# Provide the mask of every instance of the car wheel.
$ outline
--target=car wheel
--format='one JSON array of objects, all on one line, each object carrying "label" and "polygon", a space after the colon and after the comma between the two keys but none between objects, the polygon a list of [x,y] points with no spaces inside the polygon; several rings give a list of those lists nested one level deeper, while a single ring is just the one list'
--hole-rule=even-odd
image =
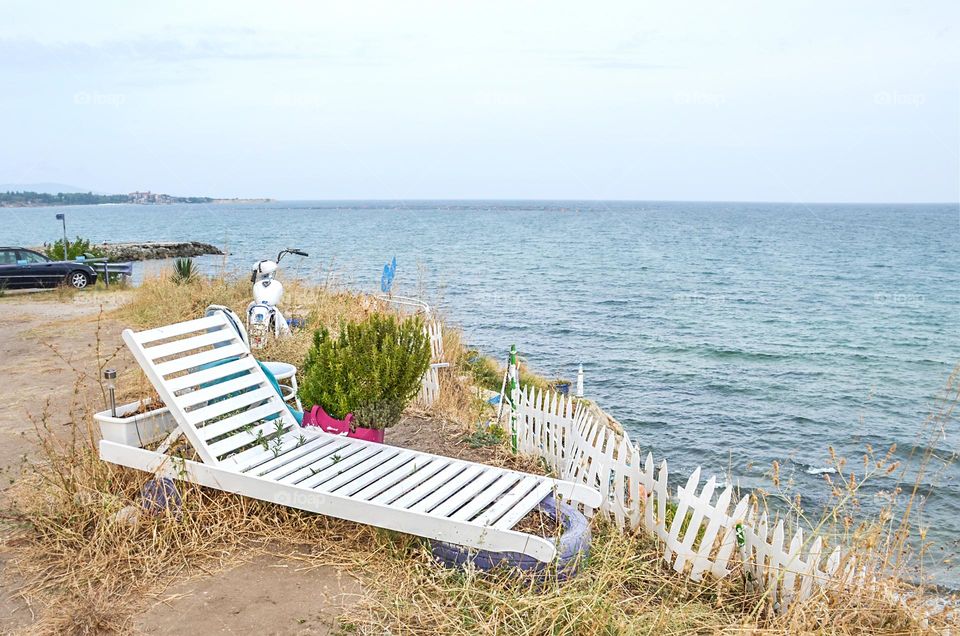
[{"label": "car wheel", "polygon": [[76,271],[71,273],[67,276],[66,283],[70,286],[77,289],[85,289],[90,282],[86,273],[80,271]]}]

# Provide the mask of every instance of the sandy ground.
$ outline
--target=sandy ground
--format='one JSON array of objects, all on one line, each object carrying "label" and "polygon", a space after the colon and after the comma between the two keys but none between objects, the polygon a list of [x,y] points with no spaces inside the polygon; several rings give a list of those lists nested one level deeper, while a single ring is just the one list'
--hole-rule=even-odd
[{"label": "sandy ground", "polygon": [[[56,412],[72,405],[78,372],[92,380],[98,376],[96,346],[99,314],[117,307],[127,296],[122,292],[107,294],[91,292],[74,295],[72,299],[61,299],[54,291],[34,294],[9,294],[0,300],[0,379],[0,434],[0,504],[6,490],[19,474],[23,461],[33,457],[36,449],[33,444],[36,434],[33,422],[47,410],[52,414],[51,420],[56,427]],[[23,600],[15,594],[16,577],[6,569],[9,553],[0,546],[0,633],[8,634],[30,625],[34,619],[33,613]],[[120,329],[111,320],[100,320],[100,332],[103,351],[114,352],[120,342]],[[119,369],[129,365],[129,357],[116,360]],[[88,387],[79,398],[96,399]]]},{"label": "sandy ground", "polygon": [[233,569],[168,589],[162,600],[135,620],[135,629],[147,635],[176,635],[184,633],[184,625],[190,625],[192,633],[215,634],[338,634],[340,630],[335,617],[345,608],[360,599],[361,587],[354,579],[329,566],[305,570],[299,564],[272,557],[262,557]]},{"label": "sandy ground", "polygon": [[[122,371],[134,364],[120,341],[121,324],[100,314],[122,305],[130,292],[83,292],[66,299],[49,292],[33,294],[9,294],[0,300],[0,408],[0,503],[24,461],[36,453],[32,440],[36,437],[33,421],[46,410],[55,431],[58,411],[70,407],[74,400],[87,400],[99,409],[103,399],[96,381],[99,375],[96,352],[99,333],[101,355],[117,354],[108,365]],[[167,589],[161,601],[133,621],[137,632],[152,634],[180,634],[188,624],[194,633],[330,634],[342,609],[355,602],[362,590],[356,580],[331,568],[304,570],[279,558],[262,557],[238,567]],[[15,574],[8,569],[9,550],[4,548],[5,530],[0,525],[0,634],[28,632],[36,617],[16,591],[18,584]],[[75,386],[78,375],[86,377],[86,386],[78,390]]]}]

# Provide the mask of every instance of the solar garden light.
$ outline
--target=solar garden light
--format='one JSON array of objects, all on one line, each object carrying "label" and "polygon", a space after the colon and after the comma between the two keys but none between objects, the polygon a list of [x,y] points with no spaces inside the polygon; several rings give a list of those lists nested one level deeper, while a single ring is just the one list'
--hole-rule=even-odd
[{"label": "solar garden light", "polygon": [[109,403],[111,411],[111,415],[116,418],[117,414],[115,395],[117,373],[115,369],[106,369],[103,374],[103,377],[106,383],[109,395]]}]

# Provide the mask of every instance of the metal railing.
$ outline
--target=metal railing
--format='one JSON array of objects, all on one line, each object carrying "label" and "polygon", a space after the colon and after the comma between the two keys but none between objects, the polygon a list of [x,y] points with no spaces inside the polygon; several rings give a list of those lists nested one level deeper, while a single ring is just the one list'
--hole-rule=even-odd
[{"label": "metal railing", "polygon": [[83,257],[77,257],[74,262],[90,265],[98,274],[102,274],[105,285],[109,287],[110,274],[116,274],[128,277],[132,276],[133,270],[133,263],[129,261],[127,262],[110,263],[106,257],[87,258]]}]

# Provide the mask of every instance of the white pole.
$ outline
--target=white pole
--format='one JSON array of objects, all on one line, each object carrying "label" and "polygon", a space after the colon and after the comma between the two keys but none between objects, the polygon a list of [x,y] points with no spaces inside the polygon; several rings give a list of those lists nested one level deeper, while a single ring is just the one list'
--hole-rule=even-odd
[{"label": "white pole", "polygon": [[583,364],[580,362],[577,374],[576,387],[576,396],[580,398],[584,397],[584,377]]}]

